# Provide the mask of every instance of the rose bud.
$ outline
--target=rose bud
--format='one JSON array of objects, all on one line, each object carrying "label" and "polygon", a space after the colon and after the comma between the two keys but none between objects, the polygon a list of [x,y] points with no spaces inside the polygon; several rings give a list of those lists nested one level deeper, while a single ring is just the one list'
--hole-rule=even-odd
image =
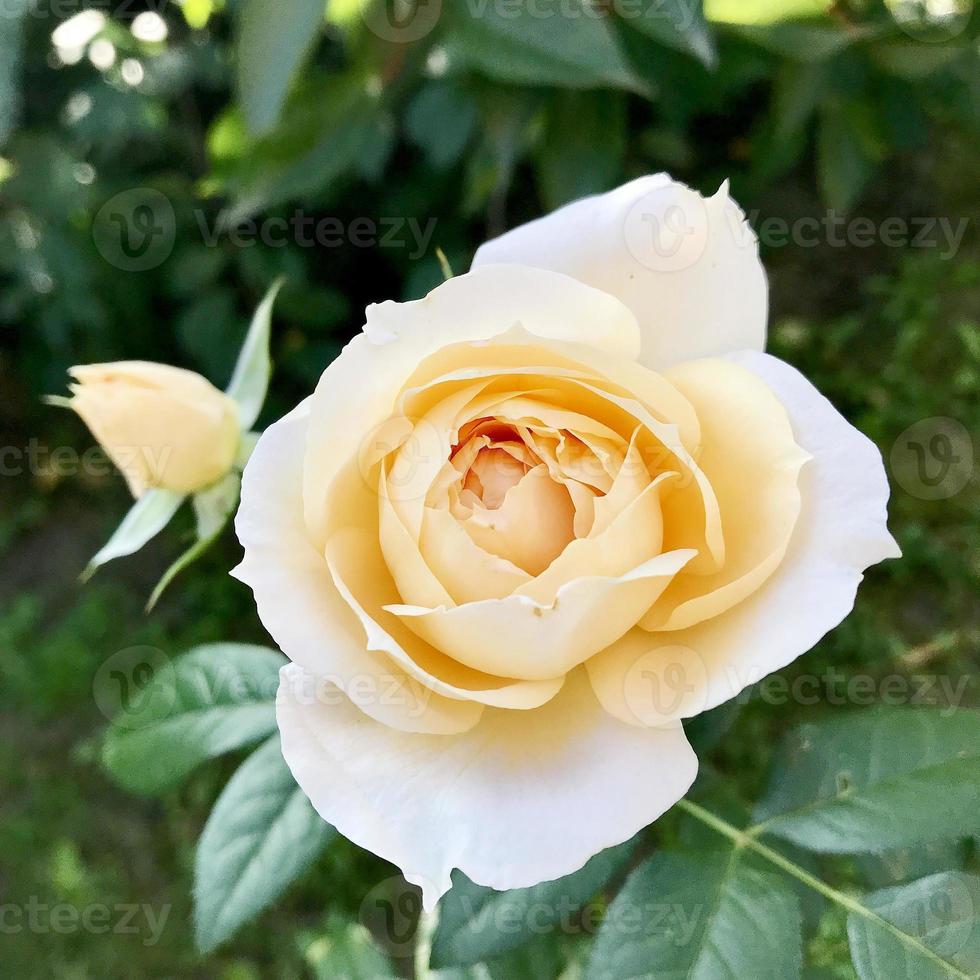
[{"label": "rose bud", "polygon": [[235,403],[198,373],[167,365],[136,360],[71,367],[69,371],[76,383],[70,386],[72,394],[69,404],[78,414],[124,476],[135,498],[151,487],[183,493],[195,492],[215,482],[232,467],[242,435]]}]

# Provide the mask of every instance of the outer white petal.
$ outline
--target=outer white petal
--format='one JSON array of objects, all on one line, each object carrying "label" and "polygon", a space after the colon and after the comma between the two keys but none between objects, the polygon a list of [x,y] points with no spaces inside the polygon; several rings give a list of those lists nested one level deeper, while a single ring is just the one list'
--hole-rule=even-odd
[{"label": "outer white petal", "polygon": [[683,695],[673,700],[670,717],[687,717],[716,706],[807,652],[851,611],[865,568],[901,553],[886,524],[889,488],[879,449],[850,423],[796,369],[769,355],[743,351],[730,358],[755,374],[769,386],[787,410],[798,444],[813,456],[799,472],[803,506],[785,557],[770,579],[754,594],[725,613],[690,628],[650,635],[649,643],[632,632],[587,664],[598,696],[612,714],[635,723],[664,723],[663,705],[649,704],[646,712],[639,678],[648,685],[647,691],[669,690]]},{"label": "outer white petal", "polygon": [[450,888],[450,871],[457,866],[476,882],[501,890],[526,887],[572,873],[598,851],[626,840],[661,815],[685,794],[697,772],[697,760],[680,726],[645,729],[623,724],[600,709],[581,670],[572,675],[558,696],[542,708],[526,712],[487,710],[475,729],[458,736],[405,735],[372,721],[350,704],[303,703],[294,696],[301,667],[284,666],[277,709],[284,759],[319,813],[349,839],[399,866],[407,878],[421,886],[427,910]]},{"label": "outer white petal", "polygon": [[241,502],[234,525],[246,555],[232,574],[252,588],[261,620],[285,654],[317,677],[329,679],[356,699],[360,709],[386,724],[404,730],[448,733],[467,729],[476,723],[483,706],[471,701],[452,700],[430,690],[379,652],[369,651],[363,626],[334,586],[325,556],[312,546],[304,528],[301,497],[303,449],[309,417],[309,399],[264,431],[246,467],[243,477]]},{"label": "outer white petal", "polygon": [[727,182],[711,198],[705,198],[663,173],[639,178],[612,191],[570,203],[551,214],[521,226],[481,246],[473,260],[474,269],[489,263],[519,263],[564,273],[619,298],[636,314],[643,336],[640,363],[659,370],[681,361],[746,349],[762,350],[766,344],[767,282],[758,254],[757,239],[728,193]]}]

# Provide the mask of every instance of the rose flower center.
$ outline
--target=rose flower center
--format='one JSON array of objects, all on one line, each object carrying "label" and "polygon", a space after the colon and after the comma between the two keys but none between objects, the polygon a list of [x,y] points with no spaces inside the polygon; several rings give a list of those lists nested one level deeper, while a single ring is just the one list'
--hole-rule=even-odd
[{"label": "rose flower center", "polygon": [[[458,475],[449,492],[449,508],[475,542],[485,550],[516,565],[533,576],[541,573],[575,538],[575,506],[567,486],[553,475],[553,468],[535,447],[533,435],[529,429],[491,417],[469,422],[460,432],[459,441],[452,449],[450,460]],[[551,441],[572,437],[550,432]]]}]

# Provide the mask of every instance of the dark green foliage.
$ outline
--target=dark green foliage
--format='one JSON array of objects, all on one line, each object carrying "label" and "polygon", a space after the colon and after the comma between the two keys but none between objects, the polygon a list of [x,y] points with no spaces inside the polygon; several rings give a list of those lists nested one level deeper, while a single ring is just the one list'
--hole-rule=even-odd
[{"label": "dark green foliage", "polygon": [[[83,590],[75,580],[132,503],[75,418],[40,406],[41,394],[62,392],[70,364],[137,357],[190,366],[225,387],[251,314],[277,275],[287,277],[273,314],[273,382],[259,428],[297,403],[356,329],[367,302],[419,297],[441,280],[437,246],[460,273],[484,239],[575,198],[663,168],[707,193],[726,178],[759,234],[771,285],[770,351],[798,366],[883,452],[894,486],[889,519],[905,557],[869,572],[853,614],[802,660],[688,727],[703,763],[694,798],[737,835],[754,820],[772,821],[752,839],[873,915],[826,898],[738,841],[676,809],[640,837],[631,860],[530,890],[539,904],[570,893],[575,912],[482,948],[454,889],[431,942],[440,980],[630,976],[924,978],[977,975],[976,711],[980,568],[977,475],[946,500],[917,496],[891,460],[905,430],[924,419],[954,419],[974,436],[980,429],[980,278],[975,225],[977,210],[977,12],[940,23],[911,19],[917,4],[788,2],[653,3],[639,20],[626,2],[601,19],[507,19],[498,4],[449,3],[432,30],[404,44],[386,34],[384,3],[289,4],[242,0],[92,6],[109,13],[75,55],[53,53],[54,12],[10,0],[0,23],[0,428],[3,432],[0,599],[0,905],[147,906],[162,924],[158,934],[143,915],[136,933],[24,928],[3,936],[5,974],[18,977],[408,977],[413,957],[366,930],[363,903],[394,869],[334,835],[310,810],[274,757],[273,727],[276,654],[251,658],[262,683],[225,702],[205,683],[216,648],[178,688],[188,713],[159,720],[182,730],[159,740],[157,725],[112,728],[104,755],[118,779],[152,798],[119,790],[102,765],[108,671],[133,649],[170,662],[196,646],[267,643],[247,590],[227,576],[240,551],[227,534],[143,616],[145,597],[192,536],[187,512],[135,557],[117,559]],[[149,214],[162,221],[160,235],[121,251],[114,231]],[[232,841],[216,866],[197,859],[197,910],[192,907],[196,844],[202,833]],[[141,40],[129,30],[135,14],[149,7],[163,14],[166,40]],[[674,920],[630,922],[622,910],[651,901],[674,908]],[[267,861],[278,871],[236,905],[234,885]],[[475,885],[479,908],[521,908],[527,894],[489,896]],[[883,717],[855,703],[856,680],[882,708],[916,715]],[[237,710],[250,722],[223,740],[221,718]],[[856,218],[873,224],[867,243],[853,239]],[[868,725],[889,736],[873,759]],[[688,905],[715,912],[709,919],[676,917]],[[900,243],[885,232],[896,218],[908,232]],[[815,237],[798,221],[824,221]]]}]

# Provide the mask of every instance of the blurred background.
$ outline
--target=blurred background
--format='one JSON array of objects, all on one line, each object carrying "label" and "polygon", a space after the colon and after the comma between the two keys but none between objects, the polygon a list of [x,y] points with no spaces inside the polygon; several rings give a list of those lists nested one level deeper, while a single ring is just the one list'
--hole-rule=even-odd
[{"label": "blurred background", "polygon": [[[143,905],[169,910],[160,932],[53,927],[0,929],[4,976],[78,978],[337,976],[322,965],[325,938],[337,921],[356,921],[366,893],[394,869],[339,840],[275,908],[206,959],[194,952],[190,916],[194,841],[236,759],[205,765],[187,784],[157,800],[137,799],[112,785],[97,761],[104,718],[92,694],[93,676],[109,655],[136,645],[174,655],[201,641],[267,642],[246,588],[227,577],[239,550],[230,534],[171,589],[151,616],[142,614],[147,593],[183,545],[190,519],[81,587],[77,575],[128,509],[128,493],[76,417],[40,404],[43,393],[62,393],[70,364],[141,357],[191,367],[224,387],[252,310],[276,275],[288,277],[274,313],[272,389],[262,422],[276,418],[307,394],[374,301],[420,297],[441,279],[437,246],[460,273],[481,241],[576,198],[661,169],[709,195],[726,177],[759,237],[771,284],[770,350],[802,369],[883,452],[893,485],[891,523],[906,557],[871,570],[853,615],[787,674],[827,675],[813,704],[776,706],[755,695],[739,699],[702,732],[710,766],[753,794],[776,735],[830,705],[852,675],[967,678],[959,701],[976,705],[980,567],[974,451],[980,420],[980,256],[976,231],[980,126],[979,17],[969,0],[619,0],[584,9],[579,0],[419,0],[418,5],[351,0],[106,0],[0,1],[0,903]],[[967,857],[924,853],[873,862],[832,861],[821,871],[838,884],[886,884]],[[808,924],[807,976],[853,978],[840,913],[825,909]],[[558,975],[538,962],[525,976]],[[925,701],[949,697],[935,684]]]}]

